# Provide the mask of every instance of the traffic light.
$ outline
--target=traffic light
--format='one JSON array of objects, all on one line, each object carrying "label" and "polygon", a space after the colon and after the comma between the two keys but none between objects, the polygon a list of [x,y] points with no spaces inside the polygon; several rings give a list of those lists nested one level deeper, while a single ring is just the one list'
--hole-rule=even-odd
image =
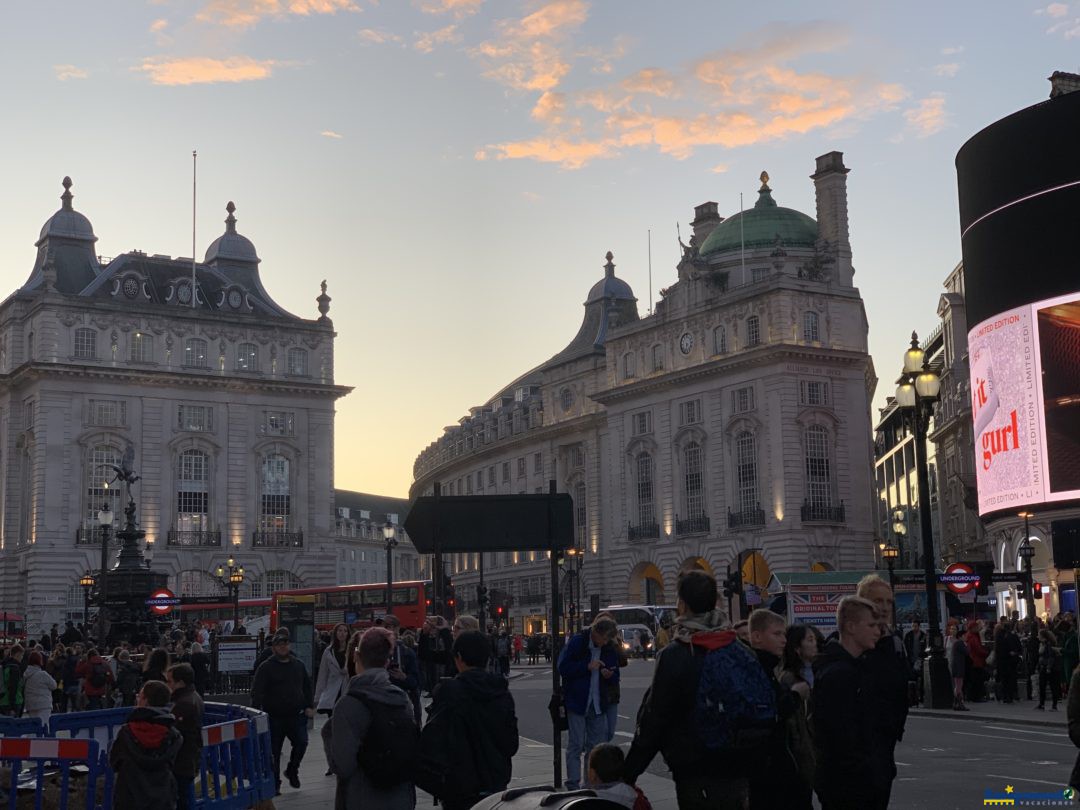
[{"label": "traffic light", "polygon": [[973,566],[975,572],[979,578],[976,588],[976,594],[983,597],[989,593],[989,587],[992,581],[992,575],[995,567],[993,561],[976,561]]},{"label": "traffic light", "polygon": [[484,610],[488,604],[489,600],[487,587],[483,585],[477,585],[477,599],[478,605],[481,610]]},{"label": "traffic light", "polygon": [[501,617],[503,615],[504,609],[502,605],[499,605],[496,609],[497,614]]},{"label": "traffic light", "polygon": [[1027,595],[1027,585],[1025,581],[1020,581],[1017,586],[1017,595],[1019,599],[1024,599]]},{"label": "traffic light", "polygon": [[1038,582],[1034,582],[1032,588],[1033,586],[1033,595],[1034,599],[1039,600],[1043,598],[1043,588],[1042,583]]},{"label": "traffic light", "polygon": [[730,571],[722,583],[724,597],[729,599],[741,594],[743,590],[742,583],[743,576],[741,570]]}]

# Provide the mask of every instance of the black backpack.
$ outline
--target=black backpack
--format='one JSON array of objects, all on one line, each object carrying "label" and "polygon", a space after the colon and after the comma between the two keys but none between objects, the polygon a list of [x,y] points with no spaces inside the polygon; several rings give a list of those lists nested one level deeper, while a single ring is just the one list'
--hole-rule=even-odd
[{"label": "black backpack", "polygon": [[96,661],[91,667],[89,679],[89,684],[94,688],[102,688],[107,685],[106,665]]},{"label": "black backpack", "polygon": [[362,697],[349,695],[361,702],[369,711],[371,720],[358,753],[358,763],[365,776],[375,788],[385,790],[404,782],[412,782],[411,772],[420,754],[420,734],[407,705],[392,706]]}]

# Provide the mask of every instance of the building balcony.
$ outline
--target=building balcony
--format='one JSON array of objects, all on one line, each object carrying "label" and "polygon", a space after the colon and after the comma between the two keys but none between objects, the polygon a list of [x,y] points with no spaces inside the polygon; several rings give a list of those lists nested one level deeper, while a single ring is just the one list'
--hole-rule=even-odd
[{"label": "building balcony", "polygon": [[221,543],[221,531],[181,530],[170,530],[167,535],[167,545],[181,547],[219,547]]},{"label": "building balcony", "polygon": [[765,512],[758,504],[757,508],[750,509],[746,509],[736,512],[728,511],[728,524],[729,528],[733,529],[757,527],[763,527],[765,524]]},{"label": "building balcony", "polygon": [[637,526],[629,525],[627,535],[628,541],[633,542],[651,539],[658,539],[660,534],[659,529],[659,524],[655,522],[644,523]]},{"label": "building balcony", "polygon": [[303,548],[303,531],[254,531],[252,537],[252,544],[254,548]]},{"label": "building balcony", "polygon": [[845,523],[845,508],[842,501],[839,506],[829,506],[817,504],[811,504],[807,501],[801,506],[801,519],[804,523],[808,522],[821,523]]},{"label": "building balcony", "polygon": [[709,517],[703,514],[696,517],[685,519],[680,519],[676,515],[675,526],[676,536],[682,536],[696,534],[705,534],[709,533],[711,526]]}]

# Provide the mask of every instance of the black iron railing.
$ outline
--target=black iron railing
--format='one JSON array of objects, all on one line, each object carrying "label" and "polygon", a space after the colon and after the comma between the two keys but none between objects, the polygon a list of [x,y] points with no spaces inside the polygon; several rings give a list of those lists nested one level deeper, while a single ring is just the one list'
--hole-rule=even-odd
[{"label": "black iron railing", "polygon": [[708,533],[710,530],[710,518],[703,514],[696,517],[685,519],[680,519],[676,516],[675,526],[676,528],[676,534],[680,536],[693,534]]},{"label": "black iron railing", "polygon": [[167,546],[216,547],[221,545],[221,531],[186,530],[170,530],[167,535]]},{"label": "black iron railing", "polygon": [[728,515],[728,524],[729,528],[739,528],[764,526],[765,522],[765,512],[758,504],[757,508],[745,509],[738,512],[732,512],[729,508]]},{"label": "black iron railing", "polygon": [[303,531],[294,532],[288,531],[253,531],[253,548],[294,548],[303,547]]},{"label": "black iron railing", "polygon": [[628,541],[632,542],[649,539],[655,539],[659,537],[659,524],[654,522],[636,525],[628,525]]},{"label": "black iron railing", "polygon": [[816,504],[811,504],[807,501],[801,506],[801,518],[803,522],[845,523],[845,508],[842,501],[839,506],[832,506]]}]

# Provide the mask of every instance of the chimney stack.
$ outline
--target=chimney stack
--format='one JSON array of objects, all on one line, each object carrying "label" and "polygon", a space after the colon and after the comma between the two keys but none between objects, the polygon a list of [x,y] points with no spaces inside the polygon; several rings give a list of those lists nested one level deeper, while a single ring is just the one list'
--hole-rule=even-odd
[{"label": "chimney stack", "polygon": [[850,170],[843,164],[843,153],[834,151],[816,158],[816,172],[811,177],[815,186],[816,210],[820,239],[827,241],[836,261],[836,271],[834,279],[843,286],[852,286],[851,250],[849,236],[846,176]]},{"label": "chimney stack", "polygon": [[1051,99],[1080,90],[1080,75],[1060,71],[1056,71],[1048,78],[1052,86],[1050,97]]},{"label": "chimney stack", "polygon": [[690,245],[699,249],[703,244],[709,235],[724,219],[718,215],[718,206],[716,202],[709,201],[695,207],[695,217],[691,224],[693,230]]}]

